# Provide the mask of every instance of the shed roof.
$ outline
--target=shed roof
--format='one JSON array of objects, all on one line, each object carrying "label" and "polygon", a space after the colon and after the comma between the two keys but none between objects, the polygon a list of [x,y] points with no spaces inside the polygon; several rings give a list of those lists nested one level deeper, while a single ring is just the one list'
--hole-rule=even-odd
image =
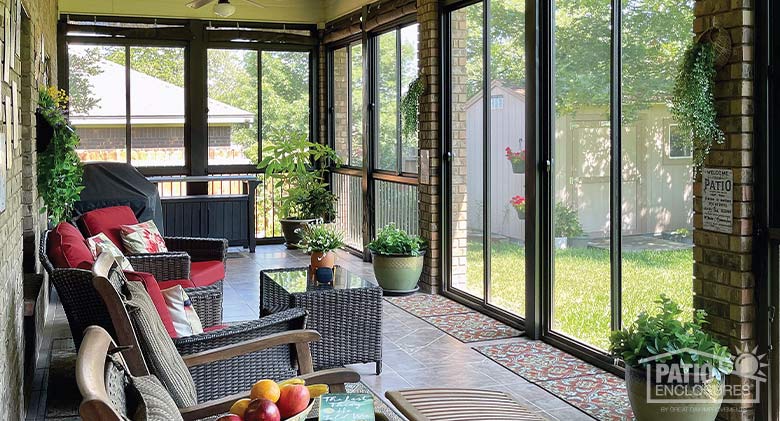
[{"label": "shed roof", "polygon": [[[184,88],[135,70],[130,69],[131,107],[131,125],[184,125]],[[126,108],[124,91],[125,81],[125,67],[105,59],[98,62],[99,73],[89,79],[95,95],[99,100],[97,105],[84,114],[71,113],[71,123],[75,125],[116,125],[125,124],[125,114]],[[219,101],[209,98],[208,103],[209,124],[228,124],[248,122],[254,120],[254,113],[234,107]]]}]

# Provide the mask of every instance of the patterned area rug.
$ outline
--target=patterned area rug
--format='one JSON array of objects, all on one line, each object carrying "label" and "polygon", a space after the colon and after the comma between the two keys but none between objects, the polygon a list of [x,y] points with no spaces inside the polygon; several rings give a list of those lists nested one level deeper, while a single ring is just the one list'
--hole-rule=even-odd
[{"label": "patterned area rug", "polygon": [[483,314],[471,311],[467,313],[442,315],[426,317],[421,318],[462,342],[475,342],[489,340],[503,339],[521,336],[522,332],[510,327]]},{"label": "patterned area rug", "polygon": [[475,342],[488,340],[503,339],[521,336],[521,332],[443,296],[422,293],[418,293],[407,296],[397,297],[384,297],[388,302],[422,319],[462,342]]},{"label": "patterned area rug", "polygon": [[598,420],[632,420],[633,416],[628,399],[623,380],[618,377],[597,368],[543,342],[527,340],[506,344],[473,347],[479,352],[529,381],[537,385]]}]

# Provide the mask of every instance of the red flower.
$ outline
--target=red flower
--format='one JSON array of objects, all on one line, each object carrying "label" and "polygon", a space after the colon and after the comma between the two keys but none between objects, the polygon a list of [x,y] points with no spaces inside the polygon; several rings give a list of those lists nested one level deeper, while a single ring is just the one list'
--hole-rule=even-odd
[{"label": "red flower", "polygon": [[516,195],[510,199],[510,203],[513,207],[517,208],[520,207],[524,207],[526,199],[522,196]]},{"label": "red flower", "polygon": [[505,151],[507,159],[513,163],[519,161],[525,161],[525,151],[524,149],[520,151],[516,152],[513,152],[510,147],[506,147]]}]

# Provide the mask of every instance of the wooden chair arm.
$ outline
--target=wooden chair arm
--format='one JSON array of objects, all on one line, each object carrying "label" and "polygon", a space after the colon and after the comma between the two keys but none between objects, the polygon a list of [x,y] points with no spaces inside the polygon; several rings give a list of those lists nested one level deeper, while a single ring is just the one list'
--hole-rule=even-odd
[{"label": "wooden chair arm", "polygon": [[307,384],[326,384],[330,386],[330,392],[335,393],[341,393],[345,392],[344,383],[356,383],[360,381],[360,374],[351,369],[343,368],[335,368],[333,369],[321,370],[313,373],[300,375],[299,378],[304,379]]},{"label": "wooden chair arm", "polygon": [[300,329],[277,333],[250,340],[245,341],[192,354],[182,357],[187,367],[191,367],[229,359],[238,356],[247,354],[282,345],[294,344],[297,350],[299,367],[302,374],[306,374],[312,372],[312,366],[311,355],[308,343],[321,340],[321,336],[317,331]]},{"label": "wooden chair arm", "polygon": [[192,406],[179,409],[184,421],[194,420],[198,420],[221,414],[227,413],[232,405],[239,399],[248,398],[248,392],[243,393],[238,393]]}]

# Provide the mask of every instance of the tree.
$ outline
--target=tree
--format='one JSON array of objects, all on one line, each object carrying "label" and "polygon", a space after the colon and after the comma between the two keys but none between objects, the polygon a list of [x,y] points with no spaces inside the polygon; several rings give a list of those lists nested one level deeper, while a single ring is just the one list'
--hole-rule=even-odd
[{"label": "tree", "polygon": [[89,78],[96,76],[101,72],[98,63],[101,57],[101,52],[99,47],[79,49],[81,51],[69,51],[69,86],[70,110],[75,114],[86,114],[99,103],[100,99],[94,96],[93,87]]}]

